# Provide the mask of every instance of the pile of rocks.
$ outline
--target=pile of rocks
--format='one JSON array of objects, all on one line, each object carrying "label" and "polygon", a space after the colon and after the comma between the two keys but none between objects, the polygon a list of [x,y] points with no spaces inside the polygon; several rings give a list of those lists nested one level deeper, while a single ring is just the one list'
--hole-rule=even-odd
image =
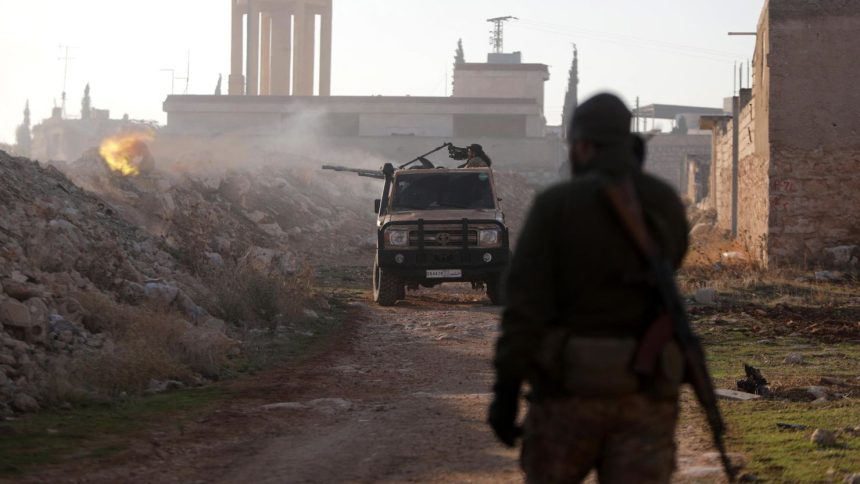
[{"label": "pile of rocks", "polygon": [[225,325],[194,301],[208,293],[207,287],[191,274],[165,243],[123,219],[110,203],[79,188],[57,169],[0,152],[0,415],[11,410],[28,411],[36,409],[43,398],[45,388],[64,375],[71,361],[89,354],[114,350],[109,335],[87,324],[92,317],[79,301],[79,294],[98,294],[108,300],[126,304],[161,303],[188,320],[191,332],[225,331]]}]

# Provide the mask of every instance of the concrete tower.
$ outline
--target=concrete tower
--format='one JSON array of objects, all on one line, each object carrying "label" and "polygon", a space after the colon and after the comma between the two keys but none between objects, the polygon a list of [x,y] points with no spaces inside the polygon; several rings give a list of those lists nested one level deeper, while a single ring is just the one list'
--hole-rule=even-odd
[{"label": "concrete tower", "polygon": [[[319,76],[319,95],[329,97],[331,82],[332,30],[332,0],[231,0],[232,16],[231,73],[229,77],[229,95],[283,95],[312,96],[314,89],[314,67],[317,50],[315,43],[316,15],[320,15]],[[243,42],[247,36],[246,47],[243,52]]]}]

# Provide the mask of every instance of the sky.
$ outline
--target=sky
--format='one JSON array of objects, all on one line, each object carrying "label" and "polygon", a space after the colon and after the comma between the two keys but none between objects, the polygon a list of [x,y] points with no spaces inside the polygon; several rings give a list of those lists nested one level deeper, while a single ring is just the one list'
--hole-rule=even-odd
[{"label": "sky", "polygon": [[[467,62],[486,62],[491,27],[486,18],[511,15],[519,18],[505,25],[504,51],[522,51],[524,61],[548,64],[551,78],[546,84],[545,113],[549,124],[559,124],[574,42],[579,50],[580,100],[600,91],[614,91],[632,106],[638,96],[642,105],[657,103],[721,107],[723,98],[732,95],[734,62],[745,62],[753,55],[754,37],[727,36],[728,31],[755,31],[764,0],[683,1],[669,0],[334,0],[332,95],[391,95],[442,96],[450,94],[453,56],[458,38],[462,38]],[[84,86],[90,82],[94,107],[111,110],[111,115],[166,122],[161,103],[172,91],[181,95],[186,89],[185,72],[190,57],[189,94],[213,94],[219,73],[224,75],[225,93],[230,59],[230,0],[0,0],[0,142],[14,143],[15,127],[21,122],[24,103],[30,101],[33,124],[49,116],[55,102],[59,105],[65,77],[68,114],[78,115]]]}]

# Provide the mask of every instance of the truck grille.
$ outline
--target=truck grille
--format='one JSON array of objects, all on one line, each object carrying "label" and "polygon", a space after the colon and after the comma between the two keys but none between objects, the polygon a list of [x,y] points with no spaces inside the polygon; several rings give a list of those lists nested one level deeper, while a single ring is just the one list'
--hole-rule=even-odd
[{"label": "truck grille", "polygon": [[[463,233],[462,228],[455,228],[439,228],[425,229],[423,234],[424,244],[425,247],[438,247],[463,248]],[[467,230],[467,246],[474,247],[478,245],[478,239],[477,230]],[[409,247],[419,247],[419,233],[416,229],[409,232]]]}]

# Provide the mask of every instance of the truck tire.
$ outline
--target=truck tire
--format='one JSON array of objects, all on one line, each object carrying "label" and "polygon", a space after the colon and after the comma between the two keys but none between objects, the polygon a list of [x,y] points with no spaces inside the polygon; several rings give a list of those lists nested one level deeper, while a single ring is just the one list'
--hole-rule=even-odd
[{"label": "truck tire", "polygon": [[375,302],[382,306],[393,306],[397,301],[400,294],[400,289],[403,285],[396,276],[385,274],[383,269],[379,267],[378,259],[374,261],[373,280],[373,297]]},{"label": "truck tire", "polygon": [[501,285],[501,276],[497,276],[490,279],[486,282],[486,293],[488,297],[493,305],[504,305],[503,296]]}]

